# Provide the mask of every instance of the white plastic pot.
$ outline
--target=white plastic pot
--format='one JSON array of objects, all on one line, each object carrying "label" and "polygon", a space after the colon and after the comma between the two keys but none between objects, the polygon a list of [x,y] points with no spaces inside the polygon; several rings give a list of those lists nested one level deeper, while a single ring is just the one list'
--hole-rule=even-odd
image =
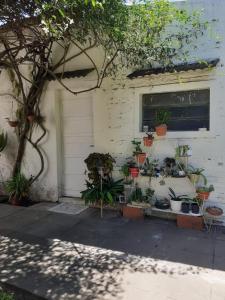
[{"label": "white plastic pot", "polygon": [[181,207],[182,201],[175,201],[170,199],[171,210],[175,212],[180,212],[181,211]]}]

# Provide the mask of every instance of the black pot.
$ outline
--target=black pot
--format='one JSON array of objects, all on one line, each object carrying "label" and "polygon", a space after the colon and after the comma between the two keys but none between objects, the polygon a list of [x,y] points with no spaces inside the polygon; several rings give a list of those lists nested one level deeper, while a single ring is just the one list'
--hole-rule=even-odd
[{"label": "black pot", "polygon": [[192,203],[191,206],[191,212],[194,214],[199,214],[199,205],[196,203]]},{"label": "black pot", "polygon": [[158,200],[157,202],[156,200],[155,206],[156,208],[165,210],[170,208],[170,205],[168,201],[166,200]]},{"label": "black pot", "polygon": [[190,204],[187,202],[182,202],[181,207],[181,211],[184,213],[189,213],[190,209]]}]

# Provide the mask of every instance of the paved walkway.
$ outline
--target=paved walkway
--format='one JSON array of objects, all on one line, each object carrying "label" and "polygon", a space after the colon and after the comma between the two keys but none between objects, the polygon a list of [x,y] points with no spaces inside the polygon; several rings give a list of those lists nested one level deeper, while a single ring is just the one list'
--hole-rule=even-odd
[{"label": "paved walkway", "polygon": [[178,229],[173,222],[154,219],[147,219],[143,221],[129,221],[120,217],[115,213],[105,213],[104,218],[100,219],[98,211],[89,209],[76,216],[54,213],[46,210],[47,205],[36,205],[27,209],[0,204],[0,280],[48,299],[67,300],[73,299],[90,300],[184,300],[225,300],[225,229],[219,229],[211,233],[188,230]]}]

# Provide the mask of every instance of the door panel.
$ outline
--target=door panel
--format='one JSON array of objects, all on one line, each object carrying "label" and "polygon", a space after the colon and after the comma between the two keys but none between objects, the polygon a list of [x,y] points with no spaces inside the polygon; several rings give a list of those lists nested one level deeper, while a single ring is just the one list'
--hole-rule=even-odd
[{"label": "door panel", "polygon": [[62,162],[63,168],[62,181],[63,195],[70,197],[80,197],[80,193],[85,187],[85,166],[84,159],[92,152],[94,151],[93,144],[93,111],[91,95],[88,94],[75,97],[75,96],[66,92],[62,92],[62,110],[61,114],[62,132],[63,164]]}]

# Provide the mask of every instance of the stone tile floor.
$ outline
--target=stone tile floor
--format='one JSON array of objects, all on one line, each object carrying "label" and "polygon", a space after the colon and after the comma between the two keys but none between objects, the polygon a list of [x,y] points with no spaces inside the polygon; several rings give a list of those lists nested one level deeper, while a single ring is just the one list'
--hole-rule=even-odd
[{"label": "stone tile floor", "polygon": [[0,280],[12,286],[20,288],[46,299],[68,300],[73,299],[90,300],[94,299],[105,300],[137,300],[183,300],[188,299],[195,300],[225,300],[225,228],[216,228],[210,233],[191,230],[179,229],[174,222],[150,218],[140,221],[132,221],[122,218],[117,212],[104,212],[104,218],[101,219],[97,210],[89,209],[78,215],[67,215],[50,212],[46,209],[53,205],[46,203],[27,208],[16,207],[0,204]]}]

